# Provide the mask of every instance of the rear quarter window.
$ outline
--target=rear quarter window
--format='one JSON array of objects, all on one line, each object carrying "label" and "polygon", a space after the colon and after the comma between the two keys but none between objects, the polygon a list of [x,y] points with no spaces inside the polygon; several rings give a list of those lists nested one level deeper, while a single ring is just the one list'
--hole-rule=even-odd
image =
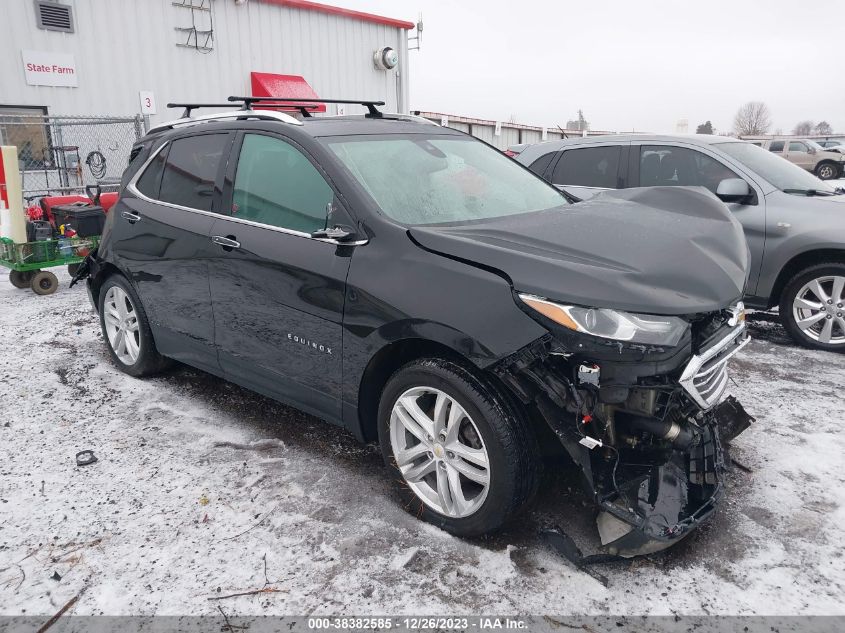
[{"label": "rear quarter window", "polygon": [[165,147],[158,152],[141,175],[136,184],[136,188],[144,195],[152,199],[158,199],[163,169],[167,154],[167,148]]},{"label": "rear quarter window", "polygon": [[565,151],[555,167],[552,179],[553,184],[605,188],[618,188],[618,177],[621,146],[611,146],[591,147],[570,149]]},{"label": "rear quarter window", "polygon": [[147,144],[139,144],[134,146],[130,153],[128,164],[121,178],[121,186],[125,187],[143,165],[149,156],[149,151],[152,146],[151,142]]},{"label": "rear quarter window", "polygon": [[542,178],[556,154],[556,152],[552,151],[543,155],[532,163],[529,167],[530,170]]}]

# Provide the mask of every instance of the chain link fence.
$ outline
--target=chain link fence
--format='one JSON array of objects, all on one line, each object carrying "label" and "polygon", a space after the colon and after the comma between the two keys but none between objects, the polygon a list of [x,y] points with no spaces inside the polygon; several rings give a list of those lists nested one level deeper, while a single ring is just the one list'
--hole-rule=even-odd
[{"label": "chain link fence", "polygon": [[84,192],[85,186],[99,184],[106,190],[115,188],[128,162],[131,146],[144,134],[143,119],[139,114],[133,117],[6,115],[0,114],[0,145],[13,145],[17,147],[24,200],[30,200],[41,196]]}]

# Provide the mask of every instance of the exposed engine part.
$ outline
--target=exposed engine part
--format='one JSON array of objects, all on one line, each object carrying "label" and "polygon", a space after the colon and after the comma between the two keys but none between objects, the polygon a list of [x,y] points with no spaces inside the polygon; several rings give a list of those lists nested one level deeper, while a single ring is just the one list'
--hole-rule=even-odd
[{"label": "exposed engine part", "polygon": [[616,422],[615,424],[616,408],[613,406],[608,406],[603,404],[599,404],[595,407],[600,412],[605,424],[604,432],[607,438],[607,444],[614,447],[616,444]]},{"label": "exposed engine part", "polygon": [[649,433],[671,443],[673,447],[683,450],[687,449],[695,443],[698,437],[696,433],[686,425],[683,426],[676,421],[668,420],[661,420],[656,418],[639,416],[628,416],[624,420],[628,428]]},{"label": "exposed engine part", "polygon": [[521,401],[538,412],[584,475],[585,489],[599,507],[598,526],[605,553],[628,557],[661,551],[684,537],[713,512],[723,493],[722,479],[727,457],[722,445],[722,428],[728,438],[745,429],[752,420],[735,400],[729,399],[715,407],[703,408],[678,381],[686,358],[681,356],[667,365],[651,364],[653,374],[642,373],[649,364],[602,362],[599,376],[607,384],[598,386],[584,381],[592,375],[592,360],[570,352],[556,340],[546,336],[491,368]]},{"label": "exposed engine part", "polygon": [[598,387],[600,382],[600,370],[599,366],[593,363],[583,364],[579,366],[577,375],[579,384],[584,385],[584,384],[591,385]]},{"label": "exposed engine part", "polygon": [[654,389],[631,389],[627,399],[620,407],[621,410],[646,416],[651,416],[655,415],[657,398],[658,392]]}]

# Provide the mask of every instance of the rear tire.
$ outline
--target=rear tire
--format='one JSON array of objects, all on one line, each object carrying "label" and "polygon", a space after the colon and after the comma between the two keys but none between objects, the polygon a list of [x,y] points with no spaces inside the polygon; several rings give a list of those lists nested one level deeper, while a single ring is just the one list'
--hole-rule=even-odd
[{"label": "rear tire", "polygon": [[98,310],[104,339],[112,360],[123,372],[136,377],[150,376],[159,373],[172,362],[158,353],[154,341],[146,314],[140,300],[131,284],[121,275],[111,275],[100,288]]},{"label": "rear tire", "polygon": [[9,273],[9,281],[16,289],[24,289],[31,288],[31,281],[34,274],[32,271],[23,271],[11,270]]},{"label": "rear tire", "polygon": [[839,168],[834,164],[829,162],[825,162],[818,165],[815,171],[816,175],[822,180],[830,180],[839,177]]},{"label": "rear tire", "polygon": [[[536,491],[540,459],[535,438],[522,411],[515,408],[492,386],[458,364],[440,359],[423,359],[404,365],[388,380],[380,400],[378,416],[379,439],[383,457],[392,477],[398,484],[404,507],[408,512],[458,536],[479,536],[493,532],[522,510]],[[421,418],[423,423],[411,431],[407,421],[413,426]]]},{"label": "rear tire", "polygon": [[52,272],[46,271],[40,271],[31,278],[30,285],[33,292],[39,295],[49,295],[55,293],[58,287],[58,278]]},{"label": "rear tire", "polygon": [[845,264],[832,262],[811,266],[797,273],[787,284],[782,294],[779,308],[781,319],[786,330],[795,341],[803,346],[814,349],[845,352]]}]

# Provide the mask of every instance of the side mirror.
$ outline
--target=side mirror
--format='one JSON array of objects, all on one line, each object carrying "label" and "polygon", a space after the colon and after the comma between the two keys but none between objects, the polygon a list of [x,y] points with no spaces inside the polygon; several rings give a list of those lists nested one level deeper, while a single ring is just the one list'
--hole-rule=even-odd
[{"label": "side mirror", "polygon": [[337,225],[331,228],[321,229],[311,232],[311,237],[316,239],[331,240],[339,243],[343,243],[355,241],[356,237],[355,231],[350,227],[342,225]]},{"label": "side mirror", "polygon": [[808,153],[811,154],[816,154],[817,152],[816,148],[814,148],[810,147],[809,149],[808,147]]},{"label": "side mirror", "polygon": [[716,192],[716,196],[724,202],[740,202],[747,198],[750,194],[750,189],[748,183],[744,180],[740,178],[729,178],[719,182]]}]

